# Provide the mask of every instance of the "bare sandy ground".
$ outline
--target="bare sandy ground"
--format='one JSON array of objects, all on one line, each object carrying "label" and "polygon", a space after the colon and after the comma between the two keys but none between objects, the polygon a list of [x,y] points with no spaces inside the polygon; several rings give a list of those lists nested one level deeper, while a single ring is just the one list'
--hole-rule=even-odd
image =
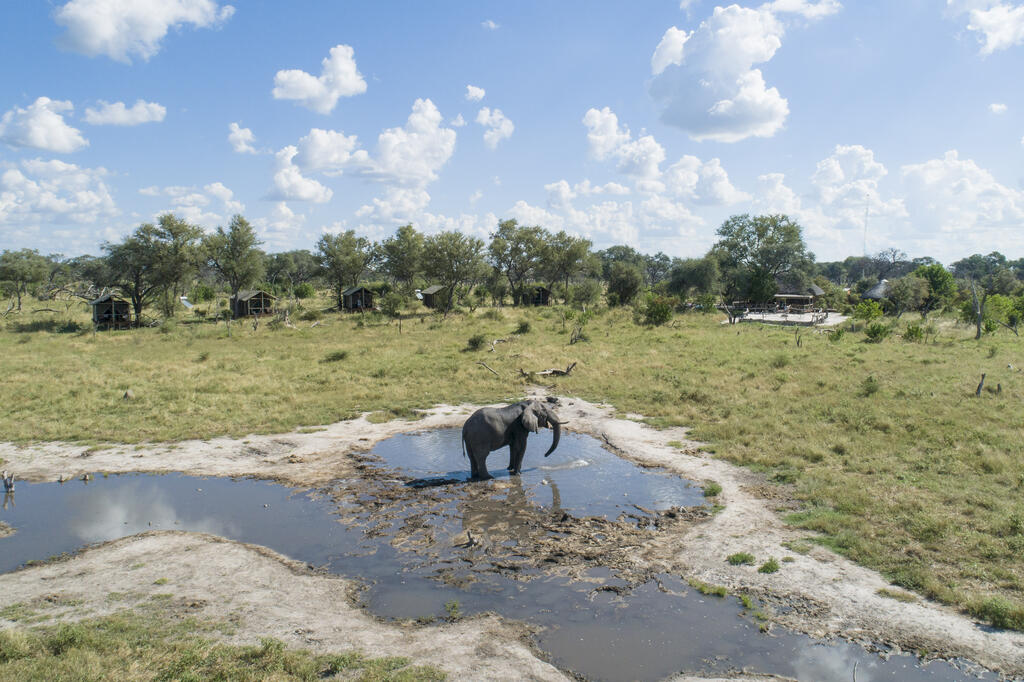
[{"label": "bare sandy ground", "polygon": [[[661,534],[637,551],[636,564],[758,594],[770,603],[783,602],[790,608],[772,617],[777,623],[817,637],[843,636],[855,640],[868,640],[943,657],[964,657],[1009,675],[1024,675],[1024,634],[991,630],[946,607],[921,600],[908,604],[876,594],[889,584],[877,574],[818,547],[806,555],[795,554],[781,544],[807,535],[788,528],[778,517],[771,491],[755,474],[702,453],[699,444],[688,440],[685,429],[656,430],[631,419],[615,418],[613,408],[564,397],[558,411],[570,430],[591,434],[628,459],[645,465],[662,466],[694,481],[713,480],[722,485],[724,510],[704,522]],[[113,565],[119,552],[145,551],[163,566],[163,572],[182,571],[191,578],[181,584],[203,584],[216,599],[234,599],[248,605],[246,633],[279,636],[287,642],[312,646],[291,630],[312,627],[320,638],[333,618],[362,619],[366,652],[416,656],[463,676],[484,680],[493,671],[464,667],[474,665],[473,646],[452,650],[466,625],[404,629],[378,622],[359,612],[344,599],[345,582],[338,578],[311,575],[296,581],[296,588],[309,591],[282,599],[279,585],[259,581],[276,571],[295,571],[295,566],[269,552],[227,542],[168,535],[125,540],[86,553],[70,562],[0,576],[0,589],[42,589],[38,571],[53,571],[72,591],[76,588],[79,561]],[[0,444],[0,455],[19,478],[37,481],[76,477],[86,472],[181,471],[196,475],[233,476],[252,475],[300,486],[319,485],[350,473],[354,462],[347,455],[400,432],[459,426],[476,406],[436,406],[421,421],[372,424],[363,418],[331,425],[314,432],[141,446],[121,446],[96,450],[56,443],[22,447]],[[216,546],[214,554],[247,555],[257,575],[238,577],[226,593],[217,587],[227,576],[236,579],[232,568],[195,560],[160,544],[189,541],[197,547]],[[533,679],[557,679],[561,674],[535,657],[521,640],[491,636],[486,642],[506,642],[494,657],[506,660],[518,676],[537,675]],[[724,558],[742,550],[760,559],[792,557],[776,574],[759,574],[755,566],[730,566]],[[131,591],[131,575],[102,575],[104,590]],[[432,657],[416,643],[424,640],[449,653]],[[483,619],[493,634],[510,627],[495,619]],[[323,635],[326,648],[357,645]],[[324,614],[322,603],[332,603],[332,609],[345,616]],[[334,590],[335,602],[321,600],[324,591]],[[252,561],[252,553],[260,553],[265,561]],[[495,678],[504,677],[496,667]]]}]

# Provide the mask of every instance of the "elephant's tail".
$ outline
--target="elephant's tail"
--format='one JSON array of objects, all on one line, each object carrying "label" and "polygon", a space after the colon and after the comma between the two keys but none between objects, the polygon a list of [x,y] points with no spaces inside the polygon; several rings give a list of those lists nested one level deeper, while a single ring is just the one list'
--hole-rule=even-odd
[{"label": "elephant's tail", "polygon": [[464,457],[468,459],[467,449],[466,444],[466,436],[464,431],[463,431],[461,440],[462,448],[463,453]]}]

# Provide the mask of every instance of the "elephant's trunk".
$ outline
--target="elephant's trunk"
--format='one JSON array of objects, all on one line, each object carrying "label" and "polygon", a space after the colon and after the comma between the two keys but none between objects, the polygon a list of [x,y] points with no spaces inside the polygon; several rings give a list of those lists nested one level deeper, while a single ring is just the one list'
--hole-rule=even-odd
[{"label": "elephant's trunk", "polygon": [[550,455],[557,447],[559,443],[561,430],[561,423],[557,419],[549,422],[550,425],[553,430],[553,438],[552,443],[548,451],[544,454],[544,458]]}]

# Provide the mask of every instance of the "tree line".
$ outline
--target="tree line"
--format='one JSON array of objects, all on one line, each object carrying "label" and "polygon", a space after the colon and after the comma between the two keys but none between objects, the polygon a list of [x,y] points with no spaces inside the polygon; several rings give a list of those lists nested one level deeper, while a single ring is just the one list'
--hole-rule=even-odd
[{"label": "tree line", "polygon": [[340,309],[344,290],[368,282],[392,309],[407,305],[417,287],[441,285],[441,309],[446,313],[457,305],[526,303],[534,286],[543,285],[566,304],[593,305],[604,297],[609,305],[630,305],[642,294],[672,306],[689,305],[709,309],[720,303],[768,303],[779,290],[806,291],[812,283],[825,291],[821,304],[835,309],[852,308],[862,295],[884,282],[882,304],[894,316],[914,310],[926,317],[933,310],[952,307],[978,325],[979,335],[997,323],[1015,329],[1024,312],[1024,258],[1012,261],[997,252],[966,257],[947,268],[931,257],[913,258],[896,249],[835,262],[817,262],[803,240],[801,227],[786,215],[733,215],[718,228],[715,245],[701,258],[672,258],[662,252],[647,255],[623,244],[596,251],[588,239],[507,220],[500,221],[488,242],[454,230],[425,235],[410,225],[400,226],[393,235],[376,243],[350,230],[322,236],[312,248],[265,254],[253,226],[242,215],[234,215],[227,226],[208,232],[168,212],[152,223],[143,223],[121,241],[104,243],[100,256],[43,255],[28,249],[0,253],[0,288],[9,299],[8,312],[21,309],[24,295],[90,297],[112,289],[130,301],[137,320],[150,307],[170,317],[182,295],[202,303],[220,290],[233,297],[246,288],[259,287],[277,295],[306,298],[319,288],[329,288]]}]

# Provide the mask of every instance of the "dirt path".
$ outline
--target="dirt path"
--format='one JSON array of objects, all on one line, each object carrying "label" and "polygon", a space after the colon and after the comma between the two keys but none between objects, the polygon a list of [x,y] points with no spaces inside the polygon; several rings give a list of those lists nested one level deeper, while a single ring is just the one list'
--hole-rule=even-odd
[{"label": "dirt path", "polygon": [[[632,420],[614,418],[612,408],[563,397],[559,411],[569,429],[599,437],[622,456],[642,464],[662,466],[692,480],[714,480],[722,486],[723,511],[701,523],[658,535],[639,550],[633,561],[652,570],[673,572],[737,590],[746,590],[790,608],[772,618],[784,626],[818,637],[842,636],[855,640],[869,640],[945,657],[964,657],[1011,675],[1024,675],[1024,634],[991,630],[948,608],[922,600],[908,604],[876,594],[879,589],[891,587],[879,575],[818,547],[806,555],[796,554],[781,544],[807,536],[780,522],[770,491],[756,475],[700,452],[699,444],[688,441],[685,429],[656,430]],[[7,444],[0,445],[0,455],[19,478],[36,481],[75,477],[87,472],[181,471],[194,475],[230,476],[253,475],[299,486],[315,486],[351,474],[354,461],[347,453],[371,448],[378,441],[401,432],[459,426],[475,406],[436,406],[421,421],[372,424],[363,418],[331,425],[315,432],[251,437],[243,440],[219,439],[147,446],[121,446],[96,450],[54,443],[23,448]],[[271,634],[288,630],[274,625],[275,619],[296,618],[278,597],[255,584],[247,595],[242,582],[236,599],[252,599],[253,617]],[[729,554],[747,551],[762,561],[770,557],[791,557],[776,574],[760,574],[755,566],[731,566],[724,560]],[[318,624],[321,615],[307,612],[304,622]],[[359,613],[378,628],[394,629]],[[341,585],[339,578],[315,578]],[[85,553],[84,560],[107,549]],[[203,575],[201,565],[187,569]],[[0,587],[11,577],[0,576]],[[155,546],[154,555],[167,551]],[[511,650],[502,655],[520,655]],[[452,665],[452,656],[442,657]]]}]

